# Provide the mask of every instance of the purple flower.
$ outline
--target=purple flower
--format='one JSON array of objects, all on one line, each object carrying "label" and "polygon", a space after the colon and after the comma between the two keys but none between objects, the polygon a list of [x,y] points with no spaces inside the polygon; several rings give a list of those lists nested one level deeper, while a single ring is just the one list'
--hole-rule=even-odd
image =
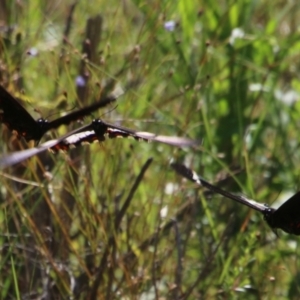
[{"label": "purple flower", "polygon": [[170,32],[174,31],[174,30],[176,26],[176,22],[171,20],[172,21],[168,21],[164,23],[164,26],[165,30],[170,31]]},{"label": "purple flower", "polygon": [[79,75],[80,76],[77,76],[75,81],[77,86],[80,87],[84,87],[86,85],[86,81],[83,76]]},{"label": "purple flower", "polygon": [[33,56],[37,56],[38,54],[38,49],[34,47],[33,47],[31,48],[27,51],[27,53],[28,55]]}]

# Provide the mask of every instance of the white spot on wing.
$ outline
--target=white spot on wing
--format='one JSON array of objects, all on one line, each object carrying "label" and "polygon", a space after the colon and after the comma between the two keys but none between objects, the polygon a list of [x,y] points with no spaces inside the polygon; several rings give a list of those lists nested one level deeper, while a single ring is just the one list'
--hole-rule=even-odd
[{"label": "white spot on wing", "polygon": [[50,148],[58,144],[59,142],[59,140],[57,139],[53,139],[55,140],[51,140],[46,142],[42,144],[38,147],[35,149],[44,148]]},{"label": "white spot on wing", "polygon": [[137,132],[135,133],[143,138],[149,139],[153,139],[158,135],[152,134],[154,133],[144,132]]},{"label": "white spot on wing", "polygon": [[76,143],[80,140],[88,137],[92,135],[95,135],[95,132],[93,131],[87,131],[79,133],[78,133],[71,136],[67,138],[63,141],[66,144],[72,144]]},{"label": "white spot on wing", "polygon": [[243,196],[240,196],[242,199],[251,204],[254,206],[255,206],[263,210],[267,208],[266,207],[265,204],[263,204],[251,199],[249,199]]},{"label": "white spot on wing", "polygon": [[196,172],[192,171],[192,180],[194,180],[197,184],[202,185],[201,180],[197,174]]}]

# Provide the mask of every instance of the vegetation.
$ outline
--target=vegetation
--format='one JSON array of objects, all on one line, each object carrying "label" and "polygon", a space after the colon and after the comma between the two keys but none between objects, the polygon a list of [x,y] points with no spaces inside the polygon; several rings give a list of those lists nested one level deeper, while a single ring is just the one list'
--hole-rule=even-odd
[{"label": "vegetation", "polygon": [[[123,89],[125,93],[118,99],[117,104],[84,119],[84,124],[97,117],[138,130],[173,136],[185,136],[203,141],[201,147],[181,149],[158,143],[149,144],[128,139],[116,139],[74,149],[64,154],[43,154],[18,165],[1,171],[1,256],[0,299],[288,299],[300,299],[300,275],[298,237],[279,232],[277,237],[267,225],[260,214],[218,195],[211,194],[178,176],[169,166],[171,160],[181,162],[194,169],[207,180],[218,184],[227,190],[276,207],[299,189],[300,162],[299,141],[300,112],[299,55],[300,46],[299,29],[300,4],[296,1],[182,1],[95,0],[91,1],[0,1],[0,83],[23,102],[33,116],[53,119],[66,112],[89,104],[104,95]],[[2,125],[1,152],[6,153],[29,147]],[[42,141],[62,135],[79,124],[73,124],[46,135]]]}]

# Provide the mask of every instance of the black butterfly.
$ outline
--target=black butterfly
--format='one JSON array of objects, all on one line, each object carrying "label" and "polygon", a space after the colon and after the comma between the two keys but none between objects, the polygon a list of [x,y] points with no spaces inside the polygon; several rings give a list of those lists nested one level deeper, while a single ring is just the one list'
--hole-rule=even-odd
[{"label": "black butterfly", "polygon": [[170,164],[174,170],[181,175],[186,178],[196,183],[209,189],[214,192],[218,193],[228,198],[243,204],[262,213],[265,219],[269,226],[273,229],[279,228],[286,232],[291,234],[300,235],[300,192],[298,192],[290,198],[277,209],[269,207],[265,204],[261,204],[253,200],[248,199],[242,196],[235,195],[225,191],[218,187],[211,184],[200,177],[196,173],[190,169],[181,164],[175,163]]},{"label": "black butterfly", "polygon": [[148,142],[153,141],[159,142],[167,144],[174,146],[189,146],[196,145],[199,143],[187,138],[167,136],[157,135],[147,132],[140,132],[120,126],[113,124],[107,122],[100,119],[94,119],[92,123],[85,126],[77,133],[70,136],[55,146],[50,149],[55,152],[62,150],[67,150],[71,147],[75,147],[85,143],[92,143],[95,141],[105,141],[106,138],[112,139],[115,138],[134,138],[135,140]]},{"label": "black butterfly", "polygon": [[99,119],[95,119],[89,124],[75,130],[67,134],[60,138],[43,143],[38,147],[16,152],[0,157],[0,168],[11,166],[40,153],[48,149],[54,152],[61,150],[65,151],[72,147],[78,146],[84,143],[92,143],[95,141],[105,141],[106,137],[111,139],[120,137],[123,138],[131,137],[137,140],[148,141],[146,142],[154,141],[180,147],[197,145],[200,142],[186,138],[167,136],[157,135],[147,132],[139,132],[123,127],[108,123]]},{"label": "black butterfly", "polygon": [[22,105],[4,88],[0,84],[0,122],[4,123],[10,130],[17,132],[18,136],[22,137],[27,141],[34,140],[38,142],[45,133],[50,130],[57,128],[62,125],[66,125],[83,117],[100,108],[104,107],[110,103],[116,100],[117,97],[113,96],[109,96],[91,105],[70,113],[66,115],[51,121],[41,118],[35,121],[32,117]]}]

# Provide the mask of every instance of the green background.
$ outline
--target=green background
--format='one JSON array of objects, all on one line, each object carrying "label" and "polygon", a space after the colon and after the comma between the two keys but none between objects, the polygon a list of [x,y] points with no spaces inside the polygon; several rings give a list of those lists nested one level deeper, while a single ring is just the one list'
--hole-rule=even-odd
[{"label": "green background", "polygon": [[[181,162],[194,169],[203,177],[227,190],[276,207],[299,189],[299,122],[300,112],[299,97],[300,3],[296,1],[194,1],[190,0],[172,1],[108,1],[2,1],[0,11],[0,81],[14,96],[22,98],[24,105],[35,118],[42,116],[52,120],[64,113],[91,103],[101,95],[121,87],[125,92],[115,105],[84,118],[84,124],[97,117],[134,129],[163,135],[184,136],[203,141],[200,147],[181,149],[153,142],[149,144],[128,139],[107,140],[103,143],[82,147],[65,154],[48,154],[12,168],[1,171],[1,201],[0,222],[1,234],[0,299],[20,299],[24,297],[45,295],[53,299],[153,299],[299,299],[298,237],[280,232],[278,238],[264,221],[262,215],[218,195],[213,195],[176,175],[169,166],[170,161]],[[3,124],[2,154],[28,147],[24,142],[21,146]],[[79,74],[86,76],[88,89],[80,98],[74,81]],[[153,161],[132,193],[132,188],[145,163],[152,156]],[[78,124],[68,128],[63,127],[45,136],[43,141],[63,134]],[[87,19],[95,24],[92,33],[93,40],[86,40]],[[92,44],[99,39],[91,59],[82,46]],[[175,21],[173,31],[165,27],[167,21]],[[104,87],[109,82],[113,83],[108,92]]]}]

